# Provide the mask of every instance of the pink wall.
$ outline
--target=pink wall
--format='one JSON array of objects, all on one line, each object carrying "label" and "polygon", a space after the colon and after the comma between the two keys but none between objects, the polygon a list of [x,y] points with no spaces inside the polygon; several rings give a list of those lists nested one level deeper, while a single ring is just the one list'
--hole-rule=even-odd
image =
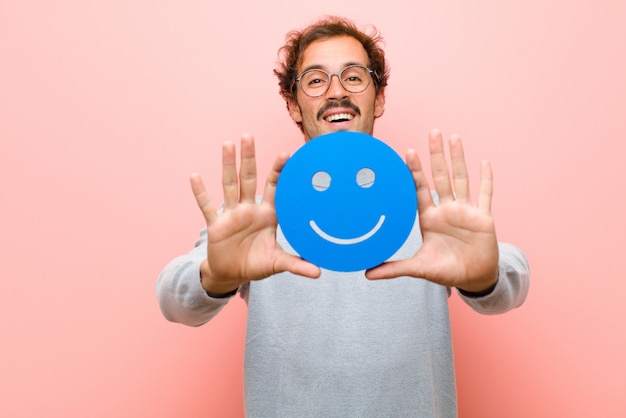
[{"label": "pink wall", "polygon": [[280,150],[295,151],[302,139],[286,113],[271,72],[284,33],[324,13],[347,14],[362,23],[375,23],[386,37],[392,71],[385,114],[375,132],[400,152],[411,146],[424,154],[426,133],[433,126],[462,135],[476,175],[480,158],[491,159],[496,174],[495,212],[500,239],[517,243],[528,253],[533,269],[531,293],[523,308],[503,316],[487,317],[475,314],[455,297],[451,299],[461,417],[618,417],[626,410],[625,274],[619,269],[626,244],[623,156],[626,152],[626,3],[615,0],[581,1],[444,1],[430,2],[320,1],[312,8],[275,0],[263,2],[222,2],[218,8],[207,1],[63,1],[3,0],[0,4],[0,286],[1,345],[0,350],[0,417],[237,417],[242,415],[241,385],[245,306],[238,300],[213,322],[197,330],[169,323],[160,316],[154,296],[155,276],[170,258],[189,249],[203,224],[186,181],[191,171],[202,171],[215,198],[219,198],[219,144],[248,130],[256,135],[262,174]]}]

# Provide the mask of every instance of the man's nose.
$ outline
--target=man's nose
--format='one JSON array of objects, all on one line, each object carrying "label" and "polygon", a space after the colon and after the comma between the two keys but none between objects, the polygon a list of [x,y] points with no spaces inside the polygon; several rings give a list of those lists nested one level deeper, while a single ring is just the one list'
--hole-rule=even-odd
[{"label": "man's nose", "polygon": [[346,98],[348,96],[348,92],[341,83],[339,74],[334,74],[330,76],[329,84],[329,88],[326,94],[328,99],[332,99],[339,100]]}]

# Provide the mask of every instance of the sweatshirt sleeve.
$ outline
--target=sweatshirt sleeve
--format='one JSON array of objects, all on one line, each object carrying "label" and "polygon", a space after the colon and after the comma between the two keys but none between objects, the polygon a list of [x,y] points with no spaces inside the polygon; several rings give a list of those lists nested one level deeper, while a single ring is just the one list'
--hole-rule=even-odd
[{"label": "sweatshirt sleeve", "polygon": [[200,265],[206,257],[206,245],[207,237],[206,230],[202,230],[200,237],[196,243],[194,249],[187,254],[177,257],[168,263],[158,277],[156,288],[156,295],[162,313],[167,320],[191,326],[199,326],[207,322],[220,312],[232,297],[220,298],[210,297],[203,289],[200,279]]},{"label": "sweatshirt sleeve", "polygon": [[506,312],[522,305],[526,298],[529,288],[530,272],[528,260],[522,251],[513,245],[506,243],[499,243],[499,280],[492,292],[487,295],[479,297],[470,297],[457,292],[464,301],[477,312],[484,314],[497,314]]}]

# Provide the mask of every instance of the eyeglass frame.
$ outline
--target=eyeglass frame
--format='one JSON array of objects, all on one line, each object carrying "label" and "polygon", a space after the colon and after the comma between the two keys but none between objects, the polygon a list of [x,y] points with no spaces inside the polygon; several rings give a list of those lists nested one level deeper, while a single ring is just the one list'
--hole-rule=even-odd
[{"label": "eyeglass frame", "polygon": [[[374,71],[369,69],[367,66],[360,64],[350,64],[345,67],[339,71],[330,73],[320,68],[311,68],[305,71],[298,76],[295,80],[297,84],[305,95],[312,98],[316,98],[320,97],[326,93],[329,89],[332,83],[332,76],[336,75],[342,87],[347,91],[351,93],[356,94],[361,93],[367,89],[372,82],[376,83],[372,75],[377,75]],[[350,68],[354,68],[355,67],[360,67],[366,70],[369,77],[369,80],[366,86],[361,90],[357,92],[352,91],[344,85],[341,75],[344,71]],[[301,83],[301,80],[303,76],[312,71],[318,71],[322,72],[327,75],[328,79],[328,83],[325,90],[318,95],[313,96],[307,93]]]}]

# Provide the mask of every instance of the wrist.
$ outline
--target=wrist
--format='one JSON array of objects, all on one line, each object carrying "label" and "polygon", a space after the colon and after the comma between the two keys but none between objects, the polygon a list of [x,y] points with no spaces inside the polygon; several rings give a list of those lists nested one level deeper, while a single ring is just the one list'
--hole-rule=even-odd
[{"label": "wrist", "polygon": [[489,288],[484,290],[485,291],[472,292],[457,288],[460,293],[464,296],[474,298],[483,297],[488,295],[492,293],[495,288],[497,284],[497,281],[496,284],[495,284]]},{"label": "wrist", "polygon": [[495,289],[499,281],[499,274],[493,283],[487,287],[482,289],[474,290],[468,290],[457,288],[458,290],[463,296],[476,298],[479,297],[483,297],[488,295],[492,293]]},{"label": "wrist", "polygon": [[235,295],[237,292],[239,288],[237,288],[227,293],[218,293],[218,294],[210,292],[209,291],[205,289],[205,292],[209,297],[218,299],[222,299],[229,298]]},{"label": "wrist", "polygon": [[205,259],[200,267],[200,282],[203,289],[208,296],[214,298],[226,298],[235,295],[239,288],[239,285],[218,280],[214,280],[211,274],[208,260]]}]

